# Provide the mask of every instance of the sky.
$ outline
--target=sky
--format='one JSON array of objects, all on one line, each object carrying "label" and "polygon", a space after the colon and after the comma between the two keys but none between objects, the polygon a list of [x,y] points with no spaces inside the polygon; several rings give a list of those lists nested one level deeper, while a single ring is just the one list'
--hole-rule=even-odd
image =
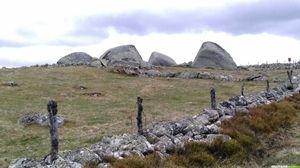
[{"label": "sky", "polygon": [[85,52],[94,57],[99,57],[108,49],[121,45],[134,44],[144,60],[147,61],[153,51],[158,51],[171,57],[178,63],[193,61],[203,42],[208,41],[216,42],[227,51],[238,65],[259,64],[266,63],[287,62],[289,56],[294,61],[300,61],[300,0],[166,0],[155,1],[151,0],[44,0],[0,0],[0,67],[15,67],[39,64],[50,64],[55,63],[62,57],[73,52]]}]

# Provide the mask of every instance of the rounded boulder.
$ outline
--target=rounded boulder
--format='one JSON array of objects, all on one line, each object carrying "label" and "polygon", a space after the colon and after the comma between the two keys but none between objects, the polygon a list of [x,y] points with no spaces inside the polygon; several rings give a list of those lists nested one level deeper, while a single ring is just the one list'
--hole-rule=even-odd
[{"label": "rounded boulder", "polygon": [[176,64],[176,62],[170,57],[161,53],[157,52],[152,52],[148,62],[153,65],[158,66],[175,66]]},{"label": "rounded boulder", "polygon": [[88,65],[92,63],[93,62],[93,58],[91,56],[86,53],[82,52],[75,52],[70,54],[69,54],[65,56],[58,60],[57,64],[64,65]]},{"label": "rounded boulder", "polygon": [[115,47],[108,50],[102,55],[100,57],[101,64],[107,67],[111,66],[120,65],[132,66],[137,67],[144,66],[145,64],[141,56],[134,45],[124,45],[116,47]]},{"label": "rounded boulder", "polygon": [[219,68],[223,69],[232,70],[237,68],[237,66],[230,54],[224,49],[219,45],[213,42],[204,42],[201,47],[197,54],[197,55],[192,65],[193,67],[202,68]]}]

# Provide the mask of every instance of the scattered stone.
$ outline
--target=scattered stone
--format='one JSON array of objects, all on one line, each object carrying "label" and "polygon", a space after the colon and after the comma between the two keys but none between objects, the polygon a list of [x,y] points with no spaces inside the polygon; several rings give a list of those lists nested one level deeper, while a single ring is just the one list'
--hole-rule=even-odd
[{"label": "scattered stone", "polygon": [[237,66],[236,64],[228,52],[222,48],[222,47],[215,43],[211,42],[204,42],[201,47],[192,65],[193,67],[202,68],[219,68],[232,70],[237,68]]},{"label": "scattered stone", "polygon": [[176,76],[179,78],[189,79],[193,79],[198,78],[199,73],[195,72],[191,72],[193,71],[189,72],[182,72],[178,75]]},{"label": "scattered stone", "polygon": [[[43,126],[49,126],[49,122],[48,115],[45,113],[39,113],[37,114],[32,114],[26,115],[20,118],[18,121],[19,124],[26,125],[37,124]],[[58,126],[62,126],[64,123],[64,119],[63,117],[58,115],[57,117],[56,115],[56,121],[57,119]]]},{"label": "scattered stone", "polygon": [[64,158],[73,162],[76,162],[82,164],[80,165],[84,165],[86,162],[91,161],[98,163],[102,162],[102,159],[95,153],[88,149],[79,149],[81,150],[70,151],[65,153]]},{"label": "scattered stone", "polygon": [[85,86],[80,85],[76,85],[72,87],[75,89],[82,90],[84,90],[89,89]]},{"label": "scattered stone", "polygon": [[3,86],[15,87],[19,86],[18,83],[17,83],[14,81],[10,81],[0,84]]},{"label": "scattered stone", "polygon": [[244,79],[242,80],[249,81],[258,81],[267,80],[268,78],[266,76],[262,75],[258,74],[260,75],[254,75],[247,77]]},{"label": "scattered stone", "polygon": [[158,66],[175,66],[176,64],[176,62],[170,57],[161,53],[157,52],[152,52],[148,62],[153,65]]},{"label": "scattered stone", "polygon": [[83,93],[82,95],[93,97],[99,97],[103,95],[102,93],[98,92],[92,92],[88,93]]},{"label": "scattered stone", "polygon": [[58,60],[57,64],[62,65],[88,65],[92,63],[93,59],[91,56],[86,53],[82,52],[75,52],[65,56]]}]

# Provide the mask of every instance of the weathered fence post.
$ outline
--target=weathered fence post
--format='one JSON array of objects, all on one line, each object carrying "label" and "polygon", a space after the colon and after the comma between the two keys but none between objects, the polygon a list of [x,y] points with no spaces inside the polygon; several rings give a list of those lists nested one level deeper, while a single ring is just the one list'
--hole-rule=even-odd
[{"label": "weathered fence post", "polygon": [[293,89],[292,76],[293,71],[291,70],[289,71],[287,71],[288,79],[290,83],[290,89]]},{"label": "weathered fence post", "polygon": [[142,121],[143,105],[142,106],[143,99],[141,97],[137,97],[137,116],[136,118],[137,120],[138,134],[141,135],[143,134],[143,125]]},{"label": "weathered fence post", "polygon": [[211,100],[211,107],[212,109],[216,109],[216,102],[215,89],[213,88],[212,87],[210,92]]},{"label": "weathered fence post", "polygon": [[267,82],[266,90],[269,94],[270,90],[269,80],[265,81]]},{"label": "weathered fence post", "polygon": [[51,163],[58,158],[58,148],[59,144],[58,137],[58,124],[56,119],[57,109],[57,103],[55,101],[51,100],[50,100],[47,106],[49,118],[49,122],[50,138],[51,145],[50,158]]},{"label": "weathered fence post", "polygon": [[244,96],[244,89],[245,83],[243,82],[241,86],[241,96]]}]

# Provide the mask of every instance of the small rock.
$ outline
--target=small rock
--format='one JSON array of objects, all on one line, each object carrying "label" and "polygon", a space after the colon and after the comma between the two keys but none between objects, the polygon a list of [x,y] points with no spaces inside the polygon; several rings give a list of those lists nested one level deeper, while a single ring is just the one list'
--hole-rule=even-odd
[{"label": "small rock", "polygon": [[[18,123],[24,125],[37,124],[43,126],[47,126],[49,125],[48,114],[42,113],[38,113],[40,114],[32,114],[26,115],[22,117],[18,120]],[[56,117],[58,125],[58,126],[62,126],[64,123],[64,118],[61,116],[57,115]]]}]

